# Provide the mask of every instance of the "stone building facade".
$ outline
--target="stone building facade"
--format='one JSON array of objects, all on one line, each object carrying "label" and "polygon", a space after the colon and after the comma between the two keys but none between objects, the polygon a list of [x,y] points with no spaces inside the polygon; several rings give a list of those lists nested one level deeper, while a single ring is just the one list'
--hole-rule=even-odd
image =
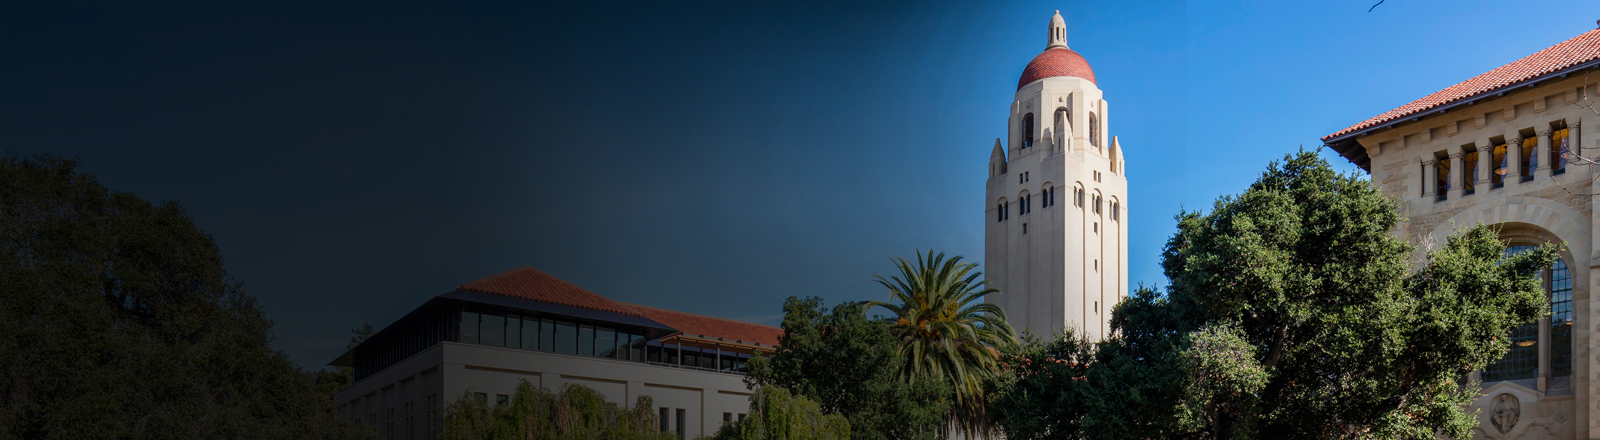
[{"label": "stone building facade", "polygon": [[1542,273],[1542,282],[1551,300],[1551,317],[1516,329],[1510,337],[1514,344],[1505,358],[1470,376],[1481,382],[1482,392],[1473,405],[1481,418],[1473,439],[1600,439],[1600,366],[1596,358],[1598,304],[1592,293],[1600,277],[1600,223],[1593,209],[1600,191],[1597,164],[1587,159],[1600,157],[1600,115],[1590,103],[1599,103],[1600,32],[1598,28],[1325,137],[1324,144],[1367,171],[1385,194],[1401,202],[1406,220],[1394,231],[1418,246],[1414,259],[1420,264],[1427,250],[1442,243],[1451,232],[1481,224],[1496,225],[1511,251],[1552,242],[1566,242],[1560,261]]},{"label": "stone building facade", "polygon": [[1097,341],[1109,331],[1109,309],[1126,296],[1127,191],[1122,150],[1116,137],[1109,135],[1108,104],[1097,85],[1093,71],[1082,56],[1068,48],[1064,21],[1058,11],[1050,21],[1046,49],[1025,67],[1009,110],[1007,141],[996,140],[989,162],[985,216],[985,251],[986,279],[1002,293],[985,299],[1004,308],[1013,327],[1043,337],[1070,327]]}]

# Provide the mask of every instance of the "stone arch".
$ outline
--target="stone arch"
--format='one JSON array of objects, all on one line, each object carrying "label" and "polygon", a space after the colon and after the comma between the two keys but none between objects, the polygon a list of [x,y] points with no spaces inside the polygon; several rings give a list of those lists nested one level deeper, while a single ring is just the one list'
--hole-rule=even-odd
[{"label": "stone arch", "polygon": [[[1470,228],[1480,223],[1488,225],[1505,225],[1502,234],[1508,238],[1521,237],[1541,232],[1549,235],[1552,241],[1565,241],[1568,246],[1562,257],[1571,265],[1578,267],[1587,266],[1585,261],[1572,258],[1577,255],[1590,255],[1589,242],[1582,239],[1589,229],[1587,217],[1570,207],[1548,199],[1533,197],[1510,197],[1475,205],[1456,214],[1435,227],[1424,239],[1430,242],[1442,246],[1450,233]],[[1418,252],[1427,252],[1426,246],[1419,246]],[[1573,272],[1586,273],[1582,270]]]}]

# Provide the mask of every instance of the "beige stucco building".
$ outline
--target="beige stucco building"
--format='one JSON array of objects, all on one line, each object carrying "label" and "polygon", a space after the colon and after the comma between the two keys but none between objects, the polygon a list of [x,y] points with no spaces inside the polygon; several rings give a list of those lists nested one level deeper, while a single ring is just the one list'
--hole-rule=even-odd
[{"label": "beige stucco building", "polygon": [[1121,148],[1116,137],[1109,135],[1109,110],[1089,63],[1068,47],[1064,21],[1059,12],[1050,20],[1046,49],[1025,67],[1009,111],[1007,141],[996,140],[988,167],[985,240],[986,279],[1002,293],[985,299],[1005,309],[1012,327],[1044,338],[1068,326],[1097,341],[1108,332],[1109,309],[1127,295],[1126,232],[1127,187]]},{"label": "beige stucco building", "polygon": [[619,406],[632,407],[639,396],[651,396],[660,431],[674,431],[681,440],[711,435],[723,424],[741,419],[748,413],[750,393],[743,381],[746,361],[758,350],[772,351],[783,331],[774,327],[614,301],[533,268],[523,267],[471,282],[431,299],[329,364],[354,367],[355,384],[333,395],[341,416],[352,424],[377,428],[379,439],[436,439],[443,419],[441,409],[462,395],[489,404],[508,404],[521,380],[554,391],[568,383],[591,387]]},{"label": "beige stucco building", "polygon": [[1504,240],[1513,248],[1566,241],[1561,260],[1543,273],[1542,279],[1551,300],[1551,317],[1519,328],[1510,335],[1513,345],[1506,357],[1471,376],[1482,381],[1482,394],[1473,404],[1481,420],[1472,437],[1482,439],[1600,439],[1600,367],[1597,363],[1597,304],[1592,292],[1600,277],[1600,221],[1594,210],[1600,185],[1592,158],[1600,157],[1600,115],[1589,103],[1600,103],[1595,81],[1600,79],[1600,30],[1593,30],[1335,133],[1323,138],[1324,144],[1367,171],[1387,196],[1400,200],[1407,220],[1395,232],[1418,246],[1416,261],[1453,231],[1482,223],[1501,227]]}]

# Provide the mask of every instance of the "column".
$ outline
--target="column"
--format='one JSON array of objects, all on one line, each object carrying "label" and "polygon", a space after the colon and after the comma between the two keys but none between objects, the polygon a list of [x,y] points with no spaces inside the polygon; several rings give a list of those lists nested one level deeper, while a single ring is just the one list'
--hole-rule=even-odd
[{"label": "column", "polygon": [[1506,135],[1507,155],[1507,172],[1503,179],[1506,184],[1510,185],[1520,181],[1521,171],[1521,141],[1516,133]]},{"label": "column", "polygon": [[[1539,320],[1538,341],[1538,352],[1537,389],[1542,392],[1547,390],[1549,380],[1551,372],[1551,343],[1550,339],[1551,335],[1551,320],[1547,317]],[[1549,281],[1544,281],[1548,287]]]},{"label": "column", "polygon": [[1538,148],[1535,153],[1537,166],[1535,169],[1535,181],[1541,181],[1549,179],[1553,168],[1550,162],[1550,154],[1549,154],[1551,142],[1550,135],[1554,132],[1546,125],[1537,131],[1537,140]]},{"label": "column", "polygon": [[1431,159],[1422,161],[1423,168],[1422,178],[1423,198],[1430,200],[1435,200],[1437,179],[1434,176],[1436,172],[1436,161]]},{"label": "column", "polygon": [[1482,194],[1491,189],[1491,184],[1492,178],[1490,173],[1493,173],[1492,154],[1492,148],[1486,140],[1478,142],[1476,149],[1478,153],[1477,172],[1478,179],[1475,183],[1475,190],[1477,194]]},{"label": "column", "polygon": [[1464,161],[1462,152],[1457,151],[1450,154],[1449,158],[1450,170],[1450,174],[1447,181],[1450,182],[1451,187],[1448,192],[1448,198],[1452,200],[1458,200],[1464,196],[1464,186],[1462,183],[1468,176],[1464,169]]}]

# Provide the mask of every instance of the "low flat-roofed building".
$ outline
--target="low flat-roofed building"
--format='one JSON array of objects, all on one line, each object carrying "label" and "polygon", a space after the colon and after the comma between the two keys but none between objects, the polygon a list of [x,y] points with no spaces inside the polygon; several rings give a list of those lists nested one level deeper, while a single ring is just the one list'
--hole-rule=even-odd
[{"label": "low flat-roofed building", "polygon": [[1399,201],[1406,219],[1394,232],[1417,246],[1416,262],[1421,263],[1429,243],[1442,243],[1451,232],[1482,223],[1497,226],[1511,253],[1546,243],[1567,242],[1559,260],[1540,274],[1550,301],[1550,317],[1518,328],[1509,335],[1512,345],[1505,357],[1470,375],[1484,387],[1472,406],[1480,416],[1474,439],[1600,439],[1600,357],[1596,356],[1599,308],[1591,289],[1600,278],[1600,219],[1593,210],[1600,188],[1593,159],[1600,156],[1600,115],[1592,105],[1600,103],[1600,29],[1595,29],[1322,138],[1324,144],[1369,173],[1384,194]]},{"label": "low flat-roofed building", "polygon": [[746,362],[759,351],[771,351],[782,333],[781,328],[614,301],[530,267],[522,267],[463,285],[432,298],[329,364],[354,368],[354,384],[333,396],[344,418],[351,423],[377,428],[381,439],[435,439],[445,403],[465,395],[490,404],[507,403],[522,379],[553,391],[570,382],[595,389],[614,403],[630,408],[639,396],[650,395],[664,430],[679,432],[684,439],[713,434],[724,422],[741,419],[748,411],[750,393],[743,383]]}]

